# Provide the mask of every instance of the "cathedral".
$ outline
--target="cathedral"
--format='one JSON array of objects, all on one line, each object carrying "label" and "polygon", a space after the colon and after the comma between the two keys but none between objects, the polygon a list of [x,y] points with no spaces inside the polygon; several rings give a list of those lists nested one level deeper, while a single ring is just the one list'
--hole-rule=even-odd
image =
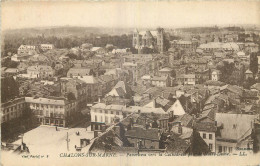
[{"label": "cathedral", "polygon": [[144,48],[148,48],[161,53],[164,51],[164,30],[161,28],[157,28],[157,30],[155,31],[140,31],[140,32],[136,29],[134,30],[133,37],[133,47],[138,50],[138,53],[141,53]]}]

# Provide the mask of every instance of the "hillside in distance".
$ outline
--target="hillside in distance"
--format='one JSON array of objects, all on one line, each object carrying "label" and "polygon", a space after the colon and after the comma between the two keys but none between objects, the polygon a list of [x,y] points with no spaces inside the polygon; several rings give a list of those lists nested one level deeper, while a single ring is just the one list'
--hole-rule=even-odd
[{"label": "hillside in distance", "polygon": [[84,36],[88,36],[92,34],[99,35],[110,35],[112,36],[125,34],[129,34],[134,29],[126,28],[115,28],[95,27],[86,27],[66,26],[62,26],[60,27],[47,27],[31,28],[15,29],[11,29],[3,31],[3,35],[17,35],[27,37],[32,37],[36,36],[43,35],[46,37],[51,36],[61,37],[76,36],[80,37]]}]

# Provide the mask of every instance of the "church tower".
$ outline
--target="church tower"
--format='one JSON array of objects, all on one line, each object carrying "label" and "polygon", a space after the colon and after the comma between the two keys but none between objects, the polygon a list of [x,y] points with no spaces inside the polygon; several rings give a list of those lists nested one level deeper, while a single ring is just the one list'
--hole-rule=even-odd
[{"label": "church tower", "polygon": [[164,49],[164,29],[162,28],[157,28],[157,46],[158,52],[163,53]]},{"label": "church tower", "polygon": [[139,43],[140,38],[139,40],[140,35],[139,37],[139,32],[136,28],[133,33],[133,47],[137,49],[140,47],[140,41]]}]

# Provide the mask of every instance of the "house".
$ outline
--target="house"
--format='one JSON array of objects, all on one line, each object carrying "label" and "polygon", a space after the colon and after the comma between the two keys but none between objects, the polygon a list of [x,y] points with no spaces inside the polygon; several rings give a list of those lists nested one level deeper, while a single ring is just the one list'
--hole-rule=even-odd
[{"label": "house", "polygon": [[182,75],[177,75],[176,78],[177,84],[182,85],[195,85],[195,83],[196,79],[195,74],[180,74]]},{"label": "house", "polygon": [[123,81],[119,81],[110,92],[106,94],[106,96],[110,96],[118,98],[131,98],[132,91],[128,85],[124,82]]},{"label": "house", "polygon": [[221,87],[225,85],[226,84],[220,81],[217,81],[209,80],[204,83],[204,84],[207,88],[212,89],[216,88],[216,89]]},{"label": "house", "polygon": [[31,76],[37,76],[35,77],[45,79],[48,78],[52,78],[54,75],[54,71],[50,66],[42,65],[37,65],[35,66],[29,66],[27,69],[27,74],[29,74]]},{"label": "house", "polygon": [[245,148],[249,149],[245,152],[248,153],[252,152],[253,144],[252,140],[251,139],[251,133],[254,127],[254,120],[256,119],[256,115],[238,114],[220,113],[216,113],[217,130],[216,135],[216,153],[234,153],[238,151],[239,153],[239,148]]},{"label": "house", "polygon": [[151,83],[153,86],[160,87],[169,87],[170,85],[170,80],[169,76],[151,76]]},{"label": "house", "polygon": [[4,102],[1,103],[1,124],[20,117],[23,115],[23,112],[26,107],[25,98],[21,97],[23,98],[15,98],[8,101]]},{"label": "house", "polygon": [[115,75],[102,75],[97,78],[97,79],[101,87],[101,92],[102,96],[103,96],[108,93],[108,92],[112,90],[112,89],[118,81],[118,77]]},{"label": "house", "polygon": [[33,54],[35,51],[36,50],[36,46],[28,45],[21,45],[18,49],[17,53],[20,54],[25,54],[23,53],[28,54],[33,55]]},{"label": "house", "polygon": [[260,83],[257,83],[253,85],[249,88],[252,90],[257,90],[258,92],[258,97],[260,97]]},{"label": "house", "polygon": [[37,118],[41,124],[46,125],[53,125],[62,127],[66,127],[70,124],[68,124],[68,119],[72,120],[76,112],[76,101],[69,101],[63,98],[43,98],[25,97],[25,101],[29,106],[37,117]]},{"label": "house", "polygon": [[130,53],[130,49],[129,48],[126,48],[122,49],[113,49],[112,52],[114,54],[126,54]]},{"label": "house", "polygon": [[212,152],[216,152],[216,142],[215,135],[217,128],[215,125],[215,122],[204,122],[198,121],[200,122],[196,122],[195,125],[196,130],[200,133],[201,138],[206,142],[208,146],[210,151]]},{"label": "house", "polygon": [[167,110],[167,112],[175,116],[180,116],[185,114],[186,113],[180,101],[178,100],[176,100],[172,106]]},{"label": "house", "polygon": [[102,130],[102,126],[106,126],[114,124],[114,121],[117,119],[123,119],[123,112],[126,108],[125,106],[119,105],[107,105],[103,103],[97,103],[91,107],[91,130]]},{"label": "house", "polygon": [[221,76],[221,72],[218,70],[214,70],[213,72],[212,70],[211,76],[211,80],[215,81],[219,81]]},{"label": "house", "polygon": [[85,68],[70,68],[68,72],[67,73],[67,77],[80,76],[90,76],[94,74],[93,69]]},{"label": "house", "polygon": [[52,44],[40,44],[40,48],[44,51],[45,51],[49,50],[54,49],[54,45]]},{"label": "house", "polygon": [[175,119],[171,122],[169,122],[170,128],[171,131],[175,133],[183,135],[184,138],[184,135],[191,134],[193,131],[193,117],[191,115],[184,113],[186,114],[181,115]]},{"label": "house", "polygon": [[251,69],[246,70],[245,75],[245,77],[246,79],[253,78],[253,72],[251,71],[250,70]]},{"label": "house", "polygon": [[[99,101],[98,100],[101,95],[101,92],[100,85],[97,79],[98,78],[96,78],[92,76],[75,76],[72,78],[77,78],[81,80],[87,84],[86,86],[87,92],[86,91],[87,97],[87,102],[90,103],[95,101]],[[70,78],[63,78],[66,79],[72,79]]]},{"label": "house", "polygon": [[172,76],[173,69],[169,68],[170,67],[167,67],[160,69],[158,72],[160,76]]},{"label": "house", "polygon": [[151,128],[153,129],[145,129],[141,127],[134,127],[133,129],[126,131],[125,135],[128,140],[133,147],[140,149],[159,149],[159,146],[160,134],[158,129]]},{"label": "house", "polygon": [[190,41],[178,40],[174,40],[169,43],[171,43],[171,47],[186,49],[193,51],[195,51],[198,45],[197,41],[195,40]]},{"label": "house", "polygon": [[86,100],[87,94],[86,95],[87,89],[86,87],[88,85],[83,81],[79,79],[75,78],[73,79],[66,80],[62,80],[60,81],[61,87],[61,94],[64,96],[68,97],[68,94],[71,93],[72,93],[77,101],[77,106],[78,110],[80,110],[86,107],[86,103],[88,102]]},{"label": "house", "polygon": [[92,47],[91,50],[93,52],[95,52],[99,54],[105,54],[106,52],[106,50],[104,48],[100,47]]}]

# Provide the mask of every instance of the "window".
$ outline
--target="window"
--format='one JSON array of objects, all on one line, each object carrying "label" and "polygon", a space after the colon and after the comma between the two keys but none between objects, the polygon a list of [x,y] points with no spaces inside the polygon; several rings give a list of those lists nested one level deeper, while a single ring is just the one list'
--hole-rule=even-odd
[{"label": "window", "polygon": [[224,153],[227,152],[227,148],[228,147],[224,146]]},{"label": "window", "polygon": [[105,111],[106,115],[108,112],[106,109]]},{"label": "window", "polygon": [[119,115],[119,111],[118,112],[117,110],[116,115]]},{"label": "window", "polygon": [[219,146],[219,153],[222,153],[222,146]]},{"label": "window", "polygon": [[103,117],[101,115],[101,121],[99,122],[103,122]]},{"label": "window", "polygon": [[102,113],[102,110],[100,110],[100,113]]},{"label": "window", "polygon": [[203,139],[206,139],[206,133],[203,133]]},{"label": "window", "polygon": [[212,146],[211,142],[209,145],[209,149],[212,151],[213,144]]},{"label": "window", "polygon": [[105,123],[108,123],[108,118],[109,117],[105,116]]},{"label": "window", "polygon": [[95,122],[97,122],[97,115],[95,115]]},{"label": "window", "polygon": [[212,134],[209,134],[209,139],[212,140]]},{"label": "window", "polygon": [[229,149],[229,153],[232,153],[232,147],[227,148]]},{"label": "window", "polygon": [[113,114],[115,112],[111,111],[110,113]]}]

